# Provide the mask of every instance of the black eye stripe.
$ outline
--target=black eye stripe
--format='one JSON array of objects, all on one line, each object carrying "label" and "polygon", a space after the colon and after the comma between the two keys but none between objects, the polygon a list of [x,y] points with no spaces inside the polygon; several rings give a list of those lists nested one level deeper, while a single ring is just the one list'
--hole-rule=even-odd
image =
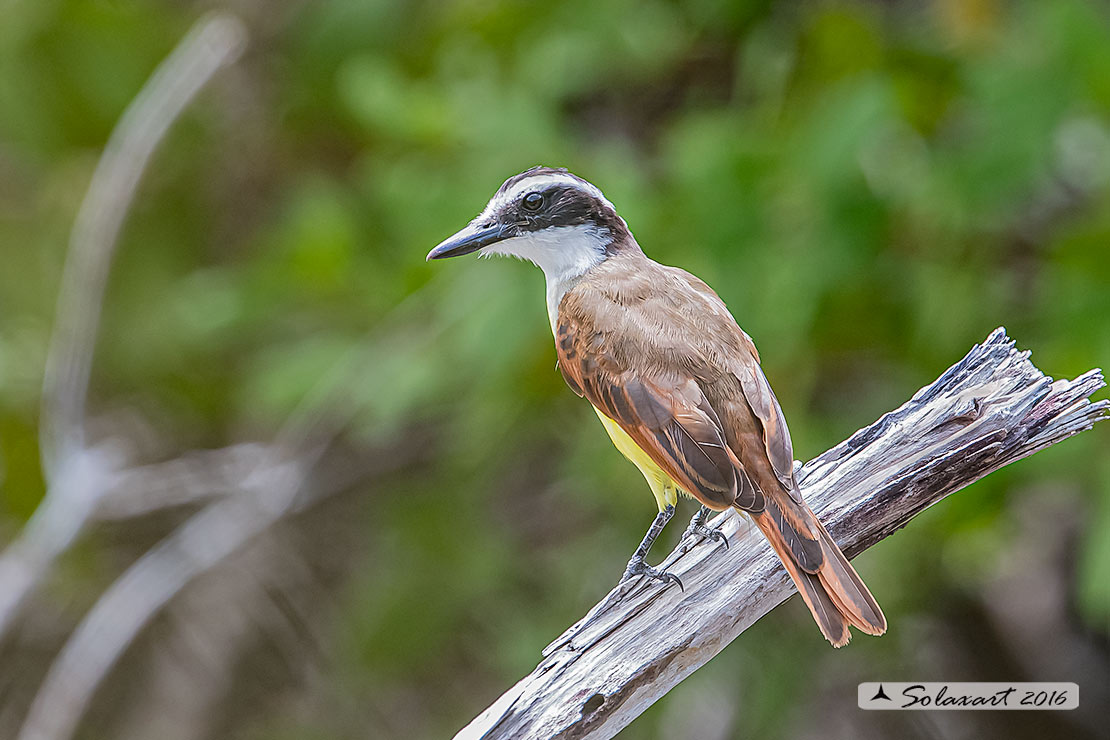
[{"label": "black eye stripe", "polygon": [[612,235],[627,234],[627,228],[616,213],[594,194],[577,187],[561,184],[534,190],[525,190],[506,206],[499,218],[504,221],[514,223],[526,233],[552,228],[592,225]]}]

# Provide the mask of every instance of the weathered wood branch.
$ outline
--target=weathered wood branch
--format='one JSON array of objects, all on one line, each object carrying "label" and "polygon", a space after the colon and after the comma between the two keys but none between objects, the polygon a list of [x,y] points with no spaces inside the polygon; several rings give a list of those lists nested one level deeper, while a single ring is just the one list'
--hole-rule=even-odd
[{"label": "weathered wood branch", "polygon": [[[610,738],[795,590],[761,535],[730,510],[715,520],[729,538],[730,548],[685,540],[664,561],[666,568],[681,577],[686,591],[637,580],[620,585],[579,622],[548,647],[538,667],[457,734],[456,738]],[[911,518],[949,494],[1001,467],[1087,429],[1107,416],[1108,400],[1092,403],[1088,397],[1105,384],[1097,368],[1071,381],[1053,381],[1038,370],[1000,328],[911,400],[802,467],[798,475],[803,495],[850,558],[905,525]]]}]

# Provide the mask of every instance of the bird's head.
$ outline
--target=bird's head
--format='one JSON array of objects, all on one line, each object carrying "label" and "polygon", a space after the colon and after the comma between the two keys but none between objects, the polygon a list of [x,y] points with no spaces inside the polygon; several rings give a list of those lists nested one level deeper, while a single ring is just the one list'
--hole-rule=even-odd
[{"label": "bird's head", "polygon": [[534,167],[505,181],[490,200],[483,211],[464,228],[435,247],[427,256],[428,260],[457,256],[477,252],[486,255],[507,255],[529,260],[542,268],[549,279],[579,275],[608,257],[613,251],[631,240],[627,225],[597,187],[561,168]]}]

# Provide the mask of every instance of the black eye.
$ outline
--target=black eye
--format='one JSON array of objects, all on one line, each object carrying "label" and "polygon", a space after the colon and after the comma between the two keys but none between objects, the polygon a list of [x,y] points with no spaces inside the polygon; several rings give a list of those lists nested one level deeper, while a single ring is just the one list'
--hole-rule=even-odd
[{"label": "black eye", "polygon": [[522,204],[525,210],[534,212],[539,210],[543,203],[543,196],[538,192],[529,192],[522,200]]}]

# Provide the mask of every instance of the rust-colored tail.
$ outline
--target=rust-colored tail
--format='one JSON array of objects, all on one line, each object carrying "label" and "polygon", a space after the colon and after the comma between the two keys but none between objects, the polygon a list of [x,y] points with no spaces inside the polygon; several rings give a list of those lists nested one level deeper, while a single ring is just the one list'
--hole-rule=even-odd
[{"label": "rust-colored tail", "polygon": [[886,631],[886,620],[876,601],[832,538],[805,504],[789,500],[776,501],[768,496],[765,510],[751,516],[781,560],[826,639],[836,648],[845,645],[850,639],[849,624],[867,634],[880,635]]}]

